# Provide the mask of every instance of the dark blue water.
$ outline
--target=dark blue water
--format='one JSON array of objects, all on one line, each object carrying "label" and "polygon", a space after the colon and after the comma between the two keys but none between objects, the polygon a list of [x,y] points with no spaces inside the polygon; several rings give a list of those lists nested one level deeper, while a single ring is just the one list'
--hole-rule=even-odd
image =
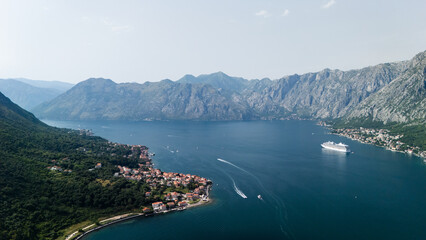
[{"label": "dark blue water", "polygon": [[[111,226],[90,235],[86,239],[94,240],[125,239],[272,239],[426,239],[426,166],[421,159],[363,144],[337,136],[328,134],[327,130],[309,121],[205,122],[61,122],[45,121],[52,125],[63,127],[92,129],[95,134],[116,142],[147,145],[155,153],[154,162],[157,168],[167,171],[196,174],[213,180],[214,185],[212,193],[213,203],[181,212],[129,221]],[[321,149],[320,144],[328,140],[347,143],[354,153],[347,154]],[[239,189],[247,198],[242,198],[234,188]],[[228,162],[217,161],[218,157]],[[260,194],[264,200],[256,198]]]}]

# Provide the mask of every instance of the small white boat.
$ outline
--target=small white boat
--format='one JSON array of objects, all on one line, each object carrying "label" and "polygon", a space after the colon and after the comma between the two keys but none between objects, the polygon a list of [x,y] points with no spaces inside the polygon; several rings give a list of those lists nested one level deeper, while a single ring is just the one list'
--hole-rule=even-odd
[{"label": "small white boat", "polygon": [[256,196],[259,198],[257,199],[263,200],[261,195]]}]

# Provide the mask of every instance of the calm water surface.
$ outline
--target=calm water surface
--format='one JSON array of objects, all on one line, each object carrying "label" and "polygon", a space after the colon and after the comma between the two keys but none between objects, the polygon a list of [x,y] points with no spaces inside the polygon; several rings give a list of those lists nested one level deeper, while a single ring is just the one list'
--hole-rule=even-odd
[{"label": "calm water surface", "polygon": [[[46,121],[48,124],[59,127],[92,129],[95,134],[116,142],[147,145],[156,155],[153,161],[160,170],[195,174],[211,179],[214,183],[212,194],[213,203],[181,212],[129,221],[111,226],[88,236],[85,240],[136,239],[333,239],[426,239],[426,166],[421,159],[328,134],[327,130],[308,121],[202,122],[118,122]],[[347,154],[321,149],[320,144],[328,140],[350,144],[353,154]],[[258,199],[256,195],[261,195],[263,200]],[[248,197],[243,198],[238,192]]]}]

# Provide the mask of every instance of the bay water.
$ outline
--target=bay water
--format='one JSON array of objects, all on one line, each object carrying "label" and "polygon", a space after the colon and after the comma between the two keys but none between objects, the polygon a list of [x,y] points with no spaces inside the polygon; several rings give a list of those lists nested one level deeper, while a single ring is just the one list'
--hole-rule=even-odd
[{"label": "bay water", "polygon": [[[116,224],[88,235],[85,240],[99,240],[122,239],[130,240],[147,239],[356,239],[426,239],[426,165],[421,158],[387,150],[379,147],[364,144],[331,134],[325,128],[318,126],[312,121],[251,121],[229,122],[200,122],[180,121],[158,122],[60,121],[44,120],[47,124],[58,127],[90,129],[97,135],[115,142],[146,145],[156,154],[153,158],[154,166],[164,171],[195,174],[213,180],[213,186],[211,194],[212,202],[206,205],[182,211],[151,217],[144,217]],[[348,154],[322,149],[320,144],[326,141],[342,142],[348,144],[353,152]]]}]

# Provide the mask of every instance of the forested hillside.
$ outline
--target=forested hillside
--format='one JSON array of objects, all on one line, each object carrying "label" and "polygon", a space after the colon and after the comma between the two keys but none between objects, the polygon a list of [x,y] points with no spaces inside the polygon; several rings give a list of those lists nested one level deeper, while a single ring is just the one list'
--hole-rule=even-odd
[{"label": "forested hillside", "polygon": [[[55,239],[63,234],[63,229],[71,225],[90,219],[94,221],[101,216],[137,208],[154,199],[146,199],[144,193],[149,187],[143,182],[134,182],[112,176],[117,170],[114,164],[119,164],[125,166],[135,166],[138,160],[122,157],[129,154],[129,149],[122,145],[113,144],[102,138],[88,136],[77,131],[56,128],[50,127],[41,122],[30,113],[22,109],[0,93],[0,222],[0,239]],[[101,163],[103,167],[90,171],[97,163]]]}]

